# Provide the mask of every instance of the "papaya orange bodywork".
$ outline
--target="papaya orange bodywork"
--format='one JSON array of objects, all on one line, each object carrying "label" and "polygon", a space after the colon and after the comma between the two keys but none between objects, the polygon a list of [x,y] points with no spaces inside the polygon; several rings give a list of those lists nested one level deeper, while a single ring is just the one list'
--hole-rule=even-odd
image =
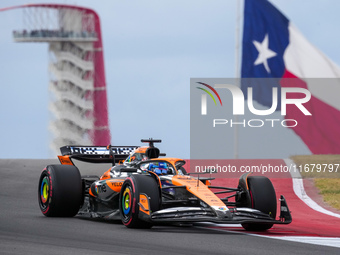
[{"label": "papaya orange bodywork", "polygon": [[145,194],[140,194],[139,205],[139,210],[148,215],[150,215],[150,211],[149,206],[148,199]]},{"label": "papaya orange bodywork", "polygon": [[140,147],[135,150],[134,153],[145,153],[146,151],[149,147],[145,146],[141,147]]},{"label": "papaya orange bodywork", "polygon": [[104,173],[100,178],[100,180],[105,180],[111,178],[110,171],[112,170],[110,169],[105,172]]},{"label": "papaya orange bodywork", "polygon": [[114,191],[119,193],[121,190],[121,188],[125,179],[111,179],[106,181],[107,186]]},{"label": "papaya orange bodywork", "polygon": [[191,179],[193,178],[189,176],[177,175],[172,178],[172,181],[173,185],[178,186],[186,186],[186,189],[191,193],[206,203],[211,206],[225,207],[225,204],[202,182],[196,179]]},{"label": "papaya orange bodywork", "polygon": [[65,155],[67,156],[58,156],[58,158],[61,164],[64,165],[74,165],[69,155]]},{"label": "papaya orange bodywork", "polygon": [[95,196],[92,192],[90,188],[89,190],[89,195],[93,196],[94,198]]}]

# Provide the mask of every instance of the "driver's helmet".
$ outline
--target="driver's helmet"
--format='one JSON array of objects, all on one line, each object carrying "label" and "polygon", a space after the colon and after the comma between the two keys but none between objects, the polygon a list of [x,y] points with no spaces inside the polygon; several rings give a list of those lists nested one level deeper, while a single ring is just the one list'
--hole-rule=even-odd
[{"label": "driver's helmet", "polygon": [[134,153],[130,155],[125,159],[124,164],[127,165],[133,165],[138,163],[139,162],[147,159],[146,155],[142,153]]},{"label": "driver's helmet", "polygon": [[152,163],[149,165],[149,169],[148,170],[153,172],[157,174],[158,175],[167,174],[168,172],[168,167],[166,163],[164,162],[158,162],[158,165]]}]

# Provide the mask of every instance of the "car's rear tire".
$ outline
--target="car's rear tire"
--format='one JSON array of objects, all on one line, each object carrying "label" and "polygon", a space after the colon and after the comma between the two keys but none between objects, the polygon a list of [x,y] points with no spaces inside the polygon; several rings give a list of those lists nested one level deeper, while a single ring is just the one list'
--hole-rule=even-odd
[{"label": "car's rear tire", "polygon": [[76,215],[83,201],[82,186],[81,176],[77,167],[69,165],[48,165],[42,172],[40,176],[38,190],[38,200],[41,211],[46,217],[72,217]]},{"label": "car's rear tire", "polygon": [[[271,218],[275,219],[277,206],[276,195],[275,190],[271,182],[267,177],[261,176],[248,176],[247,181],[249,189],[250,201],[249,207],[256,209],[266,214],[270,215]],[[252,224],[246,223],[248,224],[242,224],[243,228],[250,231],[263,231],[271,228],[274,224],[268,224],[250,223]]]},{"label": "car's rear tire", "polygon": [[141,193],[146,194],[149,198],[151,213],[160,209],[161,199],[160,191],[158,185],[156,181],[153,177],[146,175],[133,175],[126,179],[123,184],[120,192],[119,207],[122,222],[126,227],[131,228],[152,228],[152,223],[143,220],[139,218],[139,197]]}]

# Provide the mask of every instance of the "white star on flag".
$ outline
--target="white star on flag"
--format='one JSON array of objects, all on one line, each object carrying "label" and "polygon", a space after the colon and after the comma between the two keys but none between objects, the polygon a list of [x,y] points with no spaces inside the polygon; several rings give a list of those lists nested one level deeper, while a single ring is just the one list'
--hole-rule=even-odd
[{"label": "white star on flag", "polygon": [[266,34],[264,39],[261,44],[260,42],[254,40],[253,43],[259,53],[257,58],[254,63],[254,65],[256,65],[263,64],[267,72],[269,73],[271,72],[267,61],[268,59],[276,56],[278,54],[273,51],[269,49],[269,43],[268,34]]}]

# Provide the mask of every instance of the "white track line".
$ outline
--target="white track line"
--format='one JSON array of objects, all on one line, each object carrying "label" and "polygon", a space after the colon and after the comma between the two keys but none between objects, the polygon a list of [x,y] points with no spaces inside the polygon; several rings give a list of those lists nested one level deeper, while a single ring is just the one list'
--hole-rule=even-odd
[{"label": "white track line", "polygon": [[265,232],[263,235],[244,232],[243,232],[221,228],[211,228],[214,227],[236,227],[240,226],[241,228],[241,225],[235,224],[217,224],[205,222],[199,224],[194,227],[198,228],[202,228],[217,231],[237,234],[241,234],[259,237],[265,238],[278,239],[276,240],[290,241],[310,244],[326,246],[338,248],[340,248],[340,238],[332,237],[324,237],[302,236],[273,236],[265,235]]},{"label": "white track line", "polygon": [[[311,244],[318,245],[328,246],[333,247],[340,248],[340,238],[332,237],[319,237],[299,236],[289,236],[279,237],[265,236],[261,236],[270,238],[283,240],[288,241],[298,242]],[[261,235],[256,235],[259,236]]]},{"label": "white track line", "polygon": [[[261,235],[241,232],[223,229],[209,228],[210,229],[232,233],[243,234],[261,237],[276,239],[288,241],[298,242],[319,245],[328,246],[333,247],[340,248],[340,238],[334,237],[321,237],[299,236],[284,236],[278,237],[265,235]],[[307,205],[314,210],[327,215],[335,217],[340,218],[340,215],[325,209],[319,205],[308,196],[305,191],[302,178],[298,170],[290,172],[292,177],[294,193]],[[242,227],[237,224],[233,225],[229,224],[213,224],[205,223],[206,227],[201,228],[205,228],[209,226],[232,227]],[[297,169],[295,163],[290,159],[284,159],[284,161],[288,167],[293,166],[289,169]]]},{"label": "white track line", "polygon": [[[335,217],[340,218],[340,214],[335,213],[328,210],[327,210],[319,205],[306,194],[303,183],[303,180],[298,170],[290,172],[293,182],[293,189],[296,195],[307,205],[314,210],[327,215]],[[297,168],[294,162],[290,159],[284,159],[285,162],[288,167],[292,166],[291,170],[292,169],[297,170]]]}]

